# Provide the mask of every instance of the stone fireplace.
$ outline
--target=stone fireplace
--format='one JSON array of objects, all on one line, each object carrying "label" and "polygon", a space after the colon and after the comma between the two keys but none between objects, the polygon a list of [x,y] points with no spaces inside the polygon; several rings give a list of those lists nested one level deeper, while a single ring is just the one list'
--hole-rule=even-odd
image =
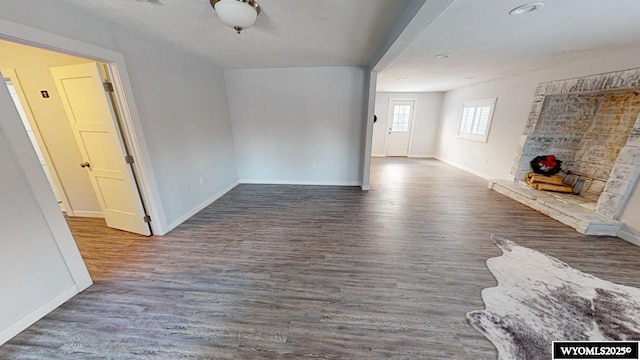
[{"label": "stone fireplace", "polygon": [[[493,189],[571,226],[582,233],[593,235],[616,235],[622,224],[617,220],[624,208],[640,172],[640,69],[630,70],[540,84],[536,90],[528,120],[518,146],[512,172],[512,181],[494,180],[489,184]],[[539,192],[524,185],[522,181],[531,170],[529,162],[538,155],[555,155],[563,162],[562,169],[578,176],[585,181],[580,196]]]}]

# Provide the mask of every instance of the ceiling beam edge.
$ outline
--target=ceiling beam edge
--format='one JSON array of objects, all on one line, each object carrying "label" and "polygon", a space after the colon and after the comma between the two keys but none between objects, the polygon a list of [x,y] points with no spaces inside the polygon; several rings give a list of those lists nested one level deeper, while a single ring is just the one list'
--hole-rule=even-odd
[{"label": "ceiling beam edge", "polygon": [[405,6],[370,62],[370,69],[379,72],[385,68],[413,42],[419,34],[432,24],[455,0],[408,0]]}]

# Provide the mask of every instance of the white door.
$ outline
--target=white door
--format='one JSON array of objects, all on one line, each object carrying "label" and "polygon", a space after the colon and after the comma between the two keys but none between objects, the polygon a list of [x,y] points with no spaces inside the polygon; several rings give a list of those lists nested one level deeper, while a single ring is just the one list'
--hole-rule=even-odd
[{"label": "white door", "polygon": [[400,156],[405,157],[408,155],[414,108],[414,101],[391,100],[389,106],[389,113],[387,125],[386,152],[386,156]]},{"label": "white door", "polygon": [[150,236],[150,229],[145,220],[145,213],[130,165],[125,160],[126,153],[109,95],[105,90],[98,63],[90,63],[50,68],[61,97],[84,161],[81,165],[88,172],[107,224],[109,227]]},{"label": "white door", "polygon": [[19,98],[18,92],[12,80],[5,80],[5,83],[8,88],[13,101],[16,108],[36,153],[51,188],[58,203],[64,212],[61,195],[56,186],[50,169],[40,145],[37,140],[36,135],[29,121],[25,110]]}]

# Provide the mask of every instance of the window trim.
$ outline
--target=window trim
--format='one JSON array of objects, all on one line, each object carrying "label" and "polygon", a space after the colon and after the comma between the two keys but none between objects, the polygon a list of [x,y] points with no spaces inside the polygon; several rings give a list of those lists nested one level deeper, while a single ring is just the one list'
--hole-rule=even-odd
[{"label": "window trim", "polygon": [[[459,139],[468,140],[485,143],[487,142],[491,129],[492,120],[495,109],[497,98],[493,97],[494,98],[489,98],[466,101],[463,102],[460,111],[457,132],[457,138]],[[465,133],[461,132],[462,120],[463,122],[464,109],[470,107],[481,107],[483,106],[490,106],[490,110],[488,118],[487,126],[487,130],[485,134],[479,135],[481,134]]]}]

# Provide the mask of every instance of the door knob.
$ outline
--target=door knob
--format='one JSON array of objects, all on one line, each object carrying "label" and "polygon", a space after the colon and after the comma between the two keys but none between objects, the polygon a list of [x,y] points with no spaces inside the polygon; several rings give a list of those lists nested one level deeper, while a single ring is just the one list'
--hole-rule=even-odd
[{"label": "door knob", "polygon": [[79,165],[83,168],[88,167],[90,168],[91,166],[89,162],[85,162],[83,163],[82,163]]}]

